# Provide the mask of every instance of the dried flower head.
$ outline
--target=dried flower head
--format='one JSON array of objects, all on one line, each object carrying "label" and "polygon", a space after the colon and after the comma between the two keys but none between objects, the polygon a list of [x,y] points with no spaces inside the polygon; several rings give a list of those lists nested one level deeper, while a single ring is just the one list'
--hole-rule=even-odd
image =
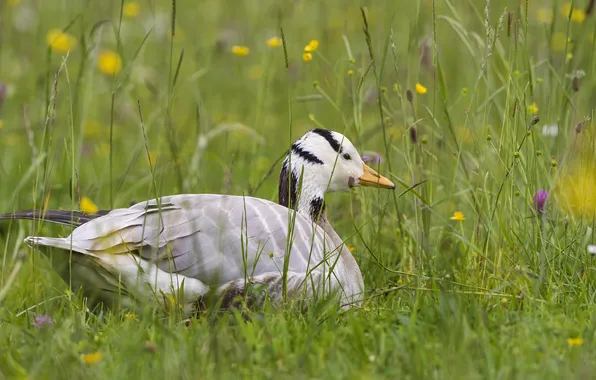
[{"label": "dried flower head", "polygon": [[412,143],[415,144],[419,141],[418,140],[417,130],[415,126],[411,126],[409,129],[410,137]]},{"label": "dried flower head", "polygon": [[5,99],[7,94],[7,87],[4,83],[0,82],[0,106],[1,106]]},{"label": "dried flower head", "polygon": [[540,120],[541,119],[537,116],[533,116],[531,120],[531,124],[532,126],[537,124]]},{"label": "dried flower head", "polygon": [[574,77],[572,80],[572,87],[574,91],[575,92],[579,92],[580,88],[580,79],[578,77]]},{"label": "dried flower head", "polygon": [[153,343],[148,341],[148,342],[145,343],[144,348],[147,351],[151,353],[155,353],[157,350],[157,346]]}]

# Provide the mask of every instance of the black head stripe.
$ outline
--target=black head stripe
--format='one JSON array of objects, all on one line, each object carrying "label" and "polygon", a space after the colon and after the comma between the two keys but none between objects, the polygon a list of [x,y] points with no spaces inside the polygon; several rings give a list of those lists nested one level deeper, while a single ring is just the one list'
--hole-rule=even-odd
[{"label": "black head stripe", "polygon": [[292,152],[301,157],[309,163],[320,164],[322,165],[324,163],[320,159],[311,153],[302,149],[298,143],[294,143],[292,146]]},{"label": "black head stripe", "polygon": [[321,198],[316,198],[311,201],[310,210],[311,219],[317,223],[321,220],[325,218],[325,211],[326,207],[323,199]]},{"label": "black head stripe", "polygon": [[317,128],[311,131],[321,136],[327,140],[330,145],[336,152],[341,153],[342,149],[339,142],[335,140],[331,131]]},{"label": "black head stripe", "polygon": [[289,170],[288,166],[288,162],[286,158],[283,164],[280,172],[279,185],[278,199],[278,203],[289,208],[296,208],[297,204],[296,200],[297,198],[297,187],[298,181],[295,174]]}]

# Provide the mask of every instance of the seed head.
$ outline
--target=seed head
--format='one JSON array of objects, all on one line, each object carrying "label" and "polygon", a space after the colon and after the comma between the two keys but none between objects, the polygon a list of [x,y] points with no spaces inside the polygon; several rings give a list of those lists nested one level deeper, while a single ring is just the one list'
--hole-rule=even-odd
[{"label": "seed head", "polygon": [[410,134],[411,142],[415,144],[418,140],[417,131],[415,126],[412,126],[410,129]]}]

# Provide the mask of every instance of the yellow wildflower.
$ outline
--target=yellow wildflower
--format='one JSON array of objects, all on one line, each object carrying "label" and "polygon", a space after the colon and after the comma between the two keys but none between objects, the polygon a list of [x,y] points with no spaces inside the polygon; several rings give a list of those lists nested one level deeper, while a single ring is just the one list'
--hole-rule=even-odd
[{"label": "yellow wildflower", "polygon": [[84,196],[83,196],[80,201],[80,210],[83,212],[87,214],[92,214],[96,213],[99,209],[88,197]]},{"label": "yellow wildflower", "polygon": [[250,50],[248,47],[239,45],[235,45],[233,46],[232,47],[232,53],[238,56],[245,56],[249,54]]},{"label": "yellow wildflower", "polygon": [[528,111],[533,114],[534,114],[538,113],[539,109],[536,103],[534,102],[528,106]]},{"label": "yellow wildflower", "polygon": [[577,23],[581,23],[585,21],[586,15],[584,10],[580,8],[576,8],[574,7],[572,11],[571,8],[571,3],[565,3],[561,8],[561,14],[565,17],[569,17],[570,10],[571,12],[571,19],[572,21]]},{"label": "yellow wildflower", "polygon": [[312,54],[307,52],[305,52],[302,57],[305,62],[308,62],[312,60]]},{"label": "yellow wildflower", "polygon": [[427,88],[422,85],[423,84],[417,83],[416,82],[415,88],[417,93],[420,94],[426,94],[427,92]]},{"label": "yellow wildflower", "polygon": [[571,20],[577,23],[581,23],[585,20],[586,16],[585,11],[582,9],[577,9],[573,11],[572,15]]},{"label": "yellow wildflower", "polygon": [[305,46],[304,51],[307,52],[312,52],[316,51],[319,45],[319,44],[318,40],[311,40],[308,45]]},{"label": "yellow wildflower", "polygon": [[581,346],[584,342],[583,338],[579,337],[577,338],[569,338],[568,337],[567,342],[570,347],[576,347]]},{"label": "yellow wildflower", "polygon": [[140,6],[137,2],[131,1],[130,2],[126,2],[123,7],[123,14],[124,16],[129,18],[133,18],[137,17],[140,13]]},{"label": "yellow wildflower", "polygon": [[556,188],[557,200],[561,207],[568,212],[578,217],[582,217],[588,219],[592,218],[596,211],[596,178],[593,174],[596,169],[596,164],[576,164],[571,171],[560,178]]},{"label": "yellow wildflower", "polygon": [[353,76],[354,75],[354,71],[352,70],[348,70],[348,73],[347,71],[348,76]]},{"label": "yellow wildflower", "polygon": [[18,6],[21,2],[21,0],[8,0],[7,2],[10,6],[14,7]]},{"label": "yellow wildflower", "polygon": [[83,125],[83,133],[84,137],[88,138],[92,138],[101,136],[102,132],[102,126],[100,122],[96,120],[87,120]]},{"label": "yellow wildflower", "polygon": [[100,55],[98,61],[98,67],[101,72],[107,75],[115,76],[122,68],[122,62],[121,58],[117,52],[108,50],[104,50]]},{"label": "yellow wildflower", "polygon": [[551,23],[553,19],[553,14],[552,9],[548,8],[539,8],[537,12],[537,18],[540,22],[545,23]]},{"label": "yellow wildflower", "polygon": [[101,361],[101,360],[103,356],[100,352],[93,352],[95,353],[91,353],[82,355],[82,361],[86,364],[95,364]]},{"label": "yellow wildflower", "polygon": [[72,50],[76,47],[77,41],[75,37],[58,29],[51,29],[46,36],[46,41],[49,46],[55,51],[59,53],[65,53]]},{"label": "yellow wildflower", "polygon": [[465,218],[464,214],[460,211],[455,211],[452,217],[450,217],[451,220],[460,221],[464,221],[465,219]]},{"label": "yellow wildflower", "polygon": [[274,36],[267,40],[266,44],[270,47],[278,47],[282,45],[282,40],[280,37]]},{"label": "yellow wildflower", "polygon": [[137,320],[138,318],[138,317],[135,313],[131,312],[124,314],[124,318],[126,319],[133,320]]},{"label": "yellow wildflower", "polygon": [[356,251],[356,247],[349,245],[347,245],[347,247],[350,252],[354,252]]},{"label": "yellow wildflower", "polygon": [[561,32],[557,32],[553,34],[551,41],[551,49],[556,52],[561,52],[565,51],[566,45],[570,51],[573,47],[573,44],[569,38],[567,38],[566,34]]}]

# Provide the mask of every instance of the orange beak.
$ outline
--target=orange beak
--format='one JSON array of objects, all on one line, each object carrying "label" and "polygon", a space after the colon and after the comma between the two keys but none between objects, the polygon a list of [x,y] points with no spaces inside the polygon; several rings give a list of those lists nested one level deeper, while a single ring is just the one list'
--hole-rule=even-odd
[{"label": "orange beak", "polygon": [[359,179],[361,186],[370,187],[382,188],[387,189],[395,189],[395,184],[391,181],[385,177],[376,172],[376,171],[365,164],[363,164],[364,173]]}]

